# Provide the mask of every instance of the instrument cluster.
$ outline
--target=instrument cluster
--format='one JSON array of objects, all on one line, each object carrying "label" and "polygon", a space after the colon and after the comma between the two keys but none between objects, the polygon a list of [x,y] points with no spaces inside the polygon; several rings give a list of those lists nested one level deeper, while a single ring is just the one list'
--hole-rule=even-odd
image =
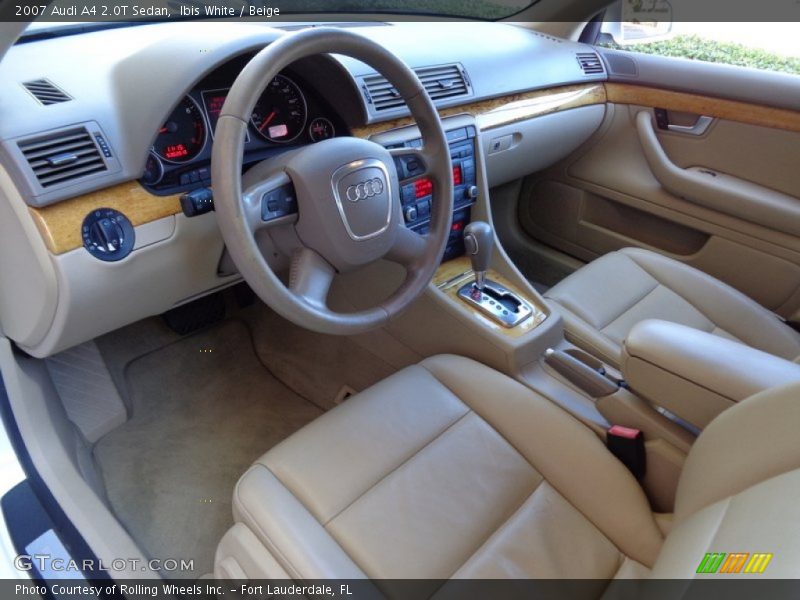
[{"label": "instrument cluster", "polygon": [[[206,77],[178,103],[159,130],[152,147],[141,182],[152,191],[163,194],[177,193],[200,184],[210,185],[210,160],[215,128],[233,81],[250,56],[245,56],[234,60]],[[244,167],[292,147],[318,142],[339,135],[347,135],[345,126],[313,88],[303,81],[301,74],[286,72],[278,75],[268,84],[257,102],[251,115],[245,142]]]}]

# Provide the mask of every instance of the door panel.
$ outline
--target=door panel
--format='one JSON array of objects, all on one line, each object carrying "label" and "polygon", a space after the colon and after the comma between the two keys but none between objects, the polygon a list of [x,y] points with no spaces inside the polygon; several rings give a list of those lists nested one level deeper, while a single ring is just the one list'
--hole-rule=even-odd
[{"label": "door panel", "polygon": [[[724,99],[713,98],[713,90],[703,90],[702,72],[709,66],[698,62],[698,75],[689,87],[685,64],[673,91],[610,81],[607,85],[609,104],[602,127],[582,148],[557,166],[527,179],[520,195],[519,215],[521,226],[530,236],[584,261],[629,245],[652,249],[683,261],[729,283],[786,318],[800,312],[800,224],[800,113],[784,106],[766,106],[770,93],[764,86],[765,105],[742,101],[740,97]],[[716,84],[727,73],[738,82],[750,80],[748,96],[766,80],[776,76],[736,68],[712,66]],[[669,131],[656,126],[655,108],[667,109],[668,122],[690,129],[701,116],[713,117],[702,132]],[[639,77],[646,81],[645,66],[657,64],[664,73],[663,64],[677,60],[651,56],[638,65]],[[800,77],[783,76],[782,86],[800,90]],[[641,127],[650,127],[650,149]],[[667,166],[657,161],[659,151]],[[718,89],[732,89],[730,85],[717,85]]]}]

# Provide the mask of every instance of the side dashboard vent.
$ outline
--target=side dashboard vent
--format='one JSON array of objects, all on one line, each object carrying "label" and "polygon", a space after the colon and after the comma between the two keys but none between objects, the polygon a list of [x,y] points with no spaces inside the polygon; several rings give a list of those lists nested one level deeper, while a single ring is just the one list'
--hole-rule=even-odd
[{"label": "side dashboard vent", "polygon": [[108,166],[90,133],[85,127],[79,127],[52,134],[19,141],[18,146],[41,187],[46,189],[52,186],[108,170]]},{"label": "side dashboard vent", "polygon": [[593,52],[587,53],[577,53],[576,57],[580,66],[584,73],[588,75],[597,74],[603,74],[605,71],[603,64],[599,56]]},{"label": "side dashboard vent", "polygon": [[[469,95],[471,91],[471,86],[467,74],[460,64],[450,64],[437,66],[423,67],[414,70],[433,101],[449,99]],[[376,112],[399,108],[404,106],[404,101],[397,90],[381,75],[376,74],[363,77],[363,89],[368,103],[372,104]]]},{"label": "side dashboard vent", "polygon": [[72,99],[69,95],[47,79],[37,79],[39,80],[29,81],[22,84],[31,94],[40,103],[45,106],[56,104],[68,101]]}]

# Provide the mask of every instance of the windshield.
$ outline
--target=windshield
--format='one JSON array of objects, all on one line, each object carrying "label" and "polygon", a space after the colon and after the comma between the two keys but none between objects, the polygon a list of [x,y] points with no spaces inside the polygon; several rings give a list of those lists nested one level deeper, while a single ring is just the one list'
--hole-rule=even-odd
[{"label": "windshield", "polygon": [[292,3],[287,12],[301,12],[306,11],[318,13],[365,12],[382,12],[424,15],[437,15],[490,20],[506,18],[533,4],[531,0],[405,0],[401,3],[394,0],[299,0]]},{"label": "windshield", "polygon": [[486,20],[497,20],[507,18],[534,4],[537,0],[405,0],[401,2],[394,0],[280,0],[270,3],[269,14],[266,14],[262,0],[194,0],[190,2],[178,2],[167,0],[132,1],[125,6],[117,5],[95,4],[90,0],[83,0],[83,12],[76,11],[74,0],[55,0],[43,7],[45,11],[25,30],[28,35],[40,33],[44,30],[67,28],[89,29],[94,26],[115,22],[119,26],[126,23],[195,19],[248,18],[265,21],[302,14],[314,15],[316,21],[337,20],[337,15],[371,14],[404,15],[414,18],[444,17]]}]

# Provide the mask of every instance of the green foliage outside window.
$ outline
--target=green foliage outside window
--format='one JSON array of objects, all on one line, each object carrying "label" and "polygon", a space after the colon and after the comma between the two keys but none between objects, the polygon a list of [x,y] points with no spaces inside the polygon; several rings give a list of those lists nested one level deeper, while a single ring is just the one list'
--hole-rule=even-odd
[{"label": "green foliage outside window", "polygon": [[790,73],[800,75],[800,58],[782,56],[759,49],[750,48],[740,44],[707,40],[695,35],[680,35],[668,40],[646,43],[637,43],[621,46],[613,42],[600,45],[617,49],[643,53],[682,58]]}]

